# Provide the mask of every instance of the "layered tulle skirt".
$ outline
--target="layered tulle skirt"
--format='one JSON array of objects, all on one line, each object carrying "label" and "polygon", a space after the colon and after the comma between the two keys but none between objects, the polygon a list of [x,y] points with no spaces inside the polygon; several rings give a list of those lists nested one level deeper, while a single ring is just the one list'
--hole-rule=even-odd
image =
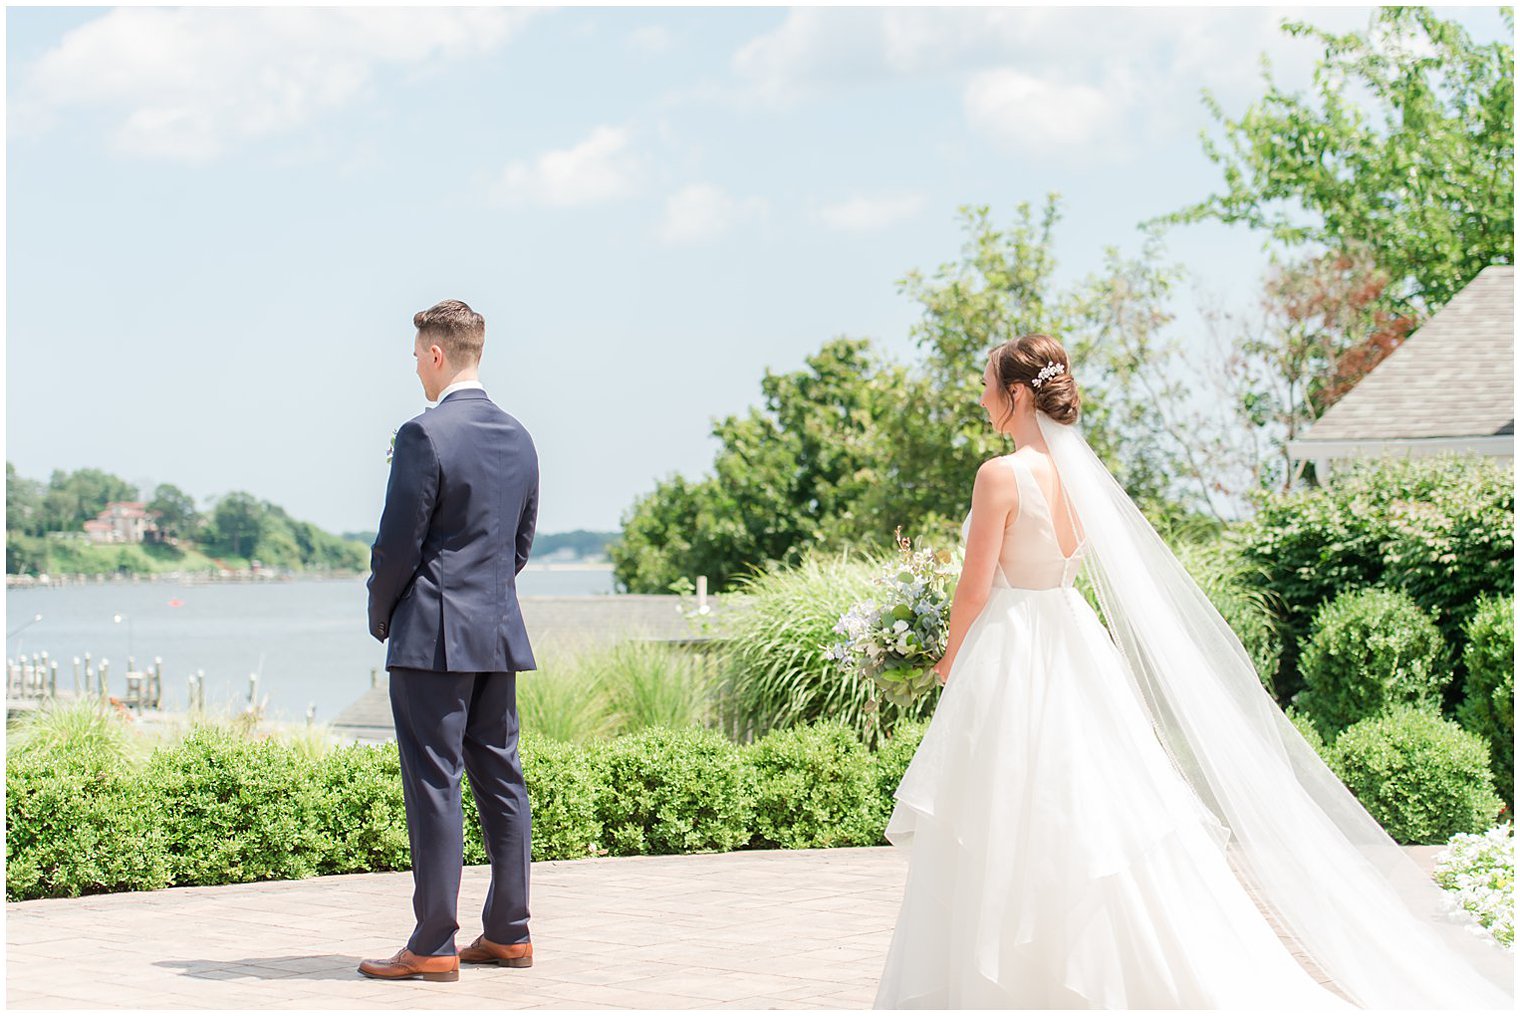
[{"label": "layered tulle skirt", "polygon": [[1240,882],[1225,855],[1228,835],[1176,770],[1155,735],[1106,630],[1075,589],[1029,590],[995,586],[986,608],[970,628],[923,741],[900,783],[886,836],[911,855],[902,905],[877,994],[878,1008],[1353,1008],[1312,978],[1294,959]]}]

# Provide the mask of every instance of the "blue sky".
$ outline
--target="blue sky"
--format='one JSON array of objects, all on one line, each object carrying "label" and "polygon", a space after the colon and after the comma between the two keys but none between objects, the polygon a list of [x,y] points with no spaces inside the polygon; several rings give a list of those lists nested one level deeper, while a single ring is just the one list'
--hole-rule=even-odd
[{"label": "blue sky", "polygon": [[[1267,52],[1281,81],[1306,84],[1315,49],[1278,31],[1284,15],[1342,29],[1365,25],[1370,9],[559,9],[7,9],[7,456],[25,476],[96,466],[145,484],[175,482],[200,501],[242,488],[332,530],[372,529],[380,515],[390,431],[427,405],[412,370],[410,316],[444,297],[464,299],[486,316],[485,387],[534,434],[542,464],[541,530],[613,529],[633,498],[673,471],[698,474],[711,462],[710,421],[754,403],[763,369],[789,370],[833,335],[867,336],[904,358],[915,307],[893,285],[908,268],[930,269],[958,251],[957,205],[987,202],[1001,221],[1053,189],[1065,199],[1056,245],[1066,280],[1096,268],[1106,245],[1136,250],[1139,221],[1203,197],[1219,178],[1199,148],[1205,86],[1235,113],[1261,91],[1257,57]],[[1171,232],[1167,250],[1194,275],[1178,301],[1249,305],[1266,261],[1259,238],[1242,229],[1196,225]],[[1485,41],[1506,33],[1494,9],[1446,9]]]}]

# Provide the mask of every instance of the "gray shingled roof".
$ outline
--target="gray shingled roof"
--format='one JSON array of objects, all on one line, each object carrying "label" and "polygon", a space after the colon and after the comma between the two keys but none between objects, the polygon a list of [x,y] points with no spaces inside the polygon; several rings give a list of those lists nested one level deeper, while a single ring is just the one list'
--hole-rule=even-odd
[{"label": "gray shingled roof", "polygon": [[1376,441],[1452,437],[1487,437],[1514,432],[1514,270],[1512,266],[1489,266],[1330,409],[1307,431],[1300,445],[1336,441]]}]

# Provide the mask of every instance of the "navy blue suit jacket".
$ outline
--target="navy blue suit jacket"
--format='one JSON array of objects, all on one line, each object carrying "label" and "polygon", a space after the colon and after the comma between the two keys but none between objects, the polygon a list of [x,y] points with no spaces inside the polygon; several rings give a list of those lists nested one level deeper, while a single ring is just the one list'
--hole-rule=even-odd
[{"label": "navy blue suit jacket", "polygon": [[539,473],[535,446],[521,423],[492,403],[482,389],[461,389],[403,425],[397,432],[385,503],[371,557],[371,575],[367,583],[369,630],[380,641],[389,641],[385,666],[437,671],[486,672],[533,670],[535,663],[517,600],[516,577],[528,560],[536,521]]}]

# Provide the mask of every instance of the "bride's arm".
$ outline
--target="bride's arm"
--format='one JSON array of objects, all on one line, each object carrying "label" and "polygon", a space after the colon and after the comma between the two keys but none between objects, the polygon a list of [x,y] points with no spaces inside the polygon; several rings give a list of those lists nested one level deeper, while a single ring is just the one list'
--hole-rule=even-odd
[{"label": "bride's arm", "polygon": [[990,460],[979,468],[973,488],[971,522],[966,541],[963,565],[955,587],[950,616],[950,626],[946,655],[934,666],[943,684],[970,626],[986,605],[1008,521],[1018,506],[1017,484],[1013,471],[1002,461]]}]

